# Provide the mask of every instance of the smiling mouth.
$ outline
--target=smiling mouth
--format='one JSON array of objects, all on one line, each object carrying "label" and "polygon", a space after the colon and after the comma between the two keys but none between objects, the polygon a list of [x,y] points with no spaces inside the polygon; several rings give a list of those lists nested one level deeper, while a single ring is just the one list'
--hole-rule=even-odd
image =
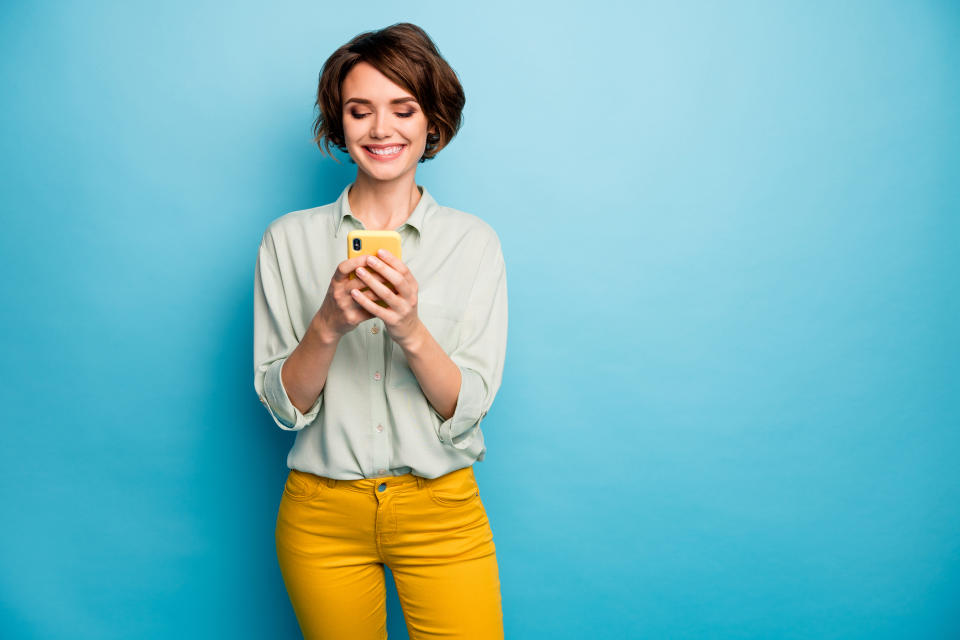
[{"label": "smiling mouth", "polygon": [[405,144],[398,144],[385,147],[374,148],[367,146],[363,146],[364,149],[370,157],[383,161],[395,159],[401,155],[406,146]]}]

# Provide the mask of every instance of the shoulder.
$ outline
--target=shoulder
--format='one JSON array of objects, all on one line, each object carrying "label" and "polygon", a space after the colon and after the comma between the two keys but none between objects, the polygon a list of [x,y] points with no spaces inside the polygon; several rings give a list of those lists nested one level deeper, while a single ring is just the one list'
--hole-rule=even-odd
[{"label": "shoulder", "polygon": [[429,222],[438,232],[446,236],[452,236],[459,240],[467,240],[472,246],[486,247],[492,250],[500,251],[500,240],[498,234],[491,224],[478,215],[447,206],[438,205],[435,209]]},{"label": "shoulder", "polygon": [[301,237],[316,229],[318,225],[326,224],[330,225],[336,209],[335,202],[325,205],[287,212],[271,220],[266,227],[261,242],[273,245],[286,244],[289,239]]}]

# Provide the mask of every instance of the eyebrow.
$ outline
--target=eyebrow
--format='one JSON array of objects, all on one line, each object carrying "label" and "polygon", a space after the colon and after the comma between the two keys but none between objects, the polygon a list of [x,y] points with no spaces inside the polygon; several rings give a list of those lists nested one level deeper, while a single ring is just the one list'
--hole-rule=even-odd
[{"label": "eyebrow", "polygon": [[[370,105],[373,103],[370,100],[356,97],[348,98],[344,103],[344,105],[353,102]],[[416,102],[415,98],[411,97],[403,97],[401,98],[397,98],[390,101],[390,104],[400,104],[406,102]]]}]

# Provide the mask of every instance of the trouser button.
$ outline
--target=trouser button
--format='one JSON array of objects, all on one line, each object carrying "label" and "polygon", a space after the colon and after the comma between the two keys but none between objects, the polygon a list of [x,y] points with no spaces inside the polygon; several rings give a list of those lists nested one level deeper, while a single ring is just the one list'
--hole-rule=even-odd
[{"label": "trouser button", "polygon": [[382,483],[377,487],[378,491],[384,491],[386,488],[386,484],[384,483]]}]

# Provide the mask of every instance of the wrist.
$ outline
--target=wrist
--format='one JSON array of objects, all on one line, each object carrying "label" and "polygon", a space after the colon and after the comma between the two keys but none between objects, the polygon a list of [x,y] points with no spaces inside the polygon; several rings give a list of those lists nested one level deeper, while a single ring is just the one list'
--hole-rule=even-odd
[{"label": "wrist", "polygon": [[340,338],[340,334],[328,327],[318,316],[310,326],[310,331],[314,339],[324,345],[328,346],[337,344]]},{"label": "wrist", "polygon": [[416,326],[405,338],[397,342],[406,355],[415,355],[420,353],[428,335],[428,331],[426,327],[418,317],[417,319]]}]

